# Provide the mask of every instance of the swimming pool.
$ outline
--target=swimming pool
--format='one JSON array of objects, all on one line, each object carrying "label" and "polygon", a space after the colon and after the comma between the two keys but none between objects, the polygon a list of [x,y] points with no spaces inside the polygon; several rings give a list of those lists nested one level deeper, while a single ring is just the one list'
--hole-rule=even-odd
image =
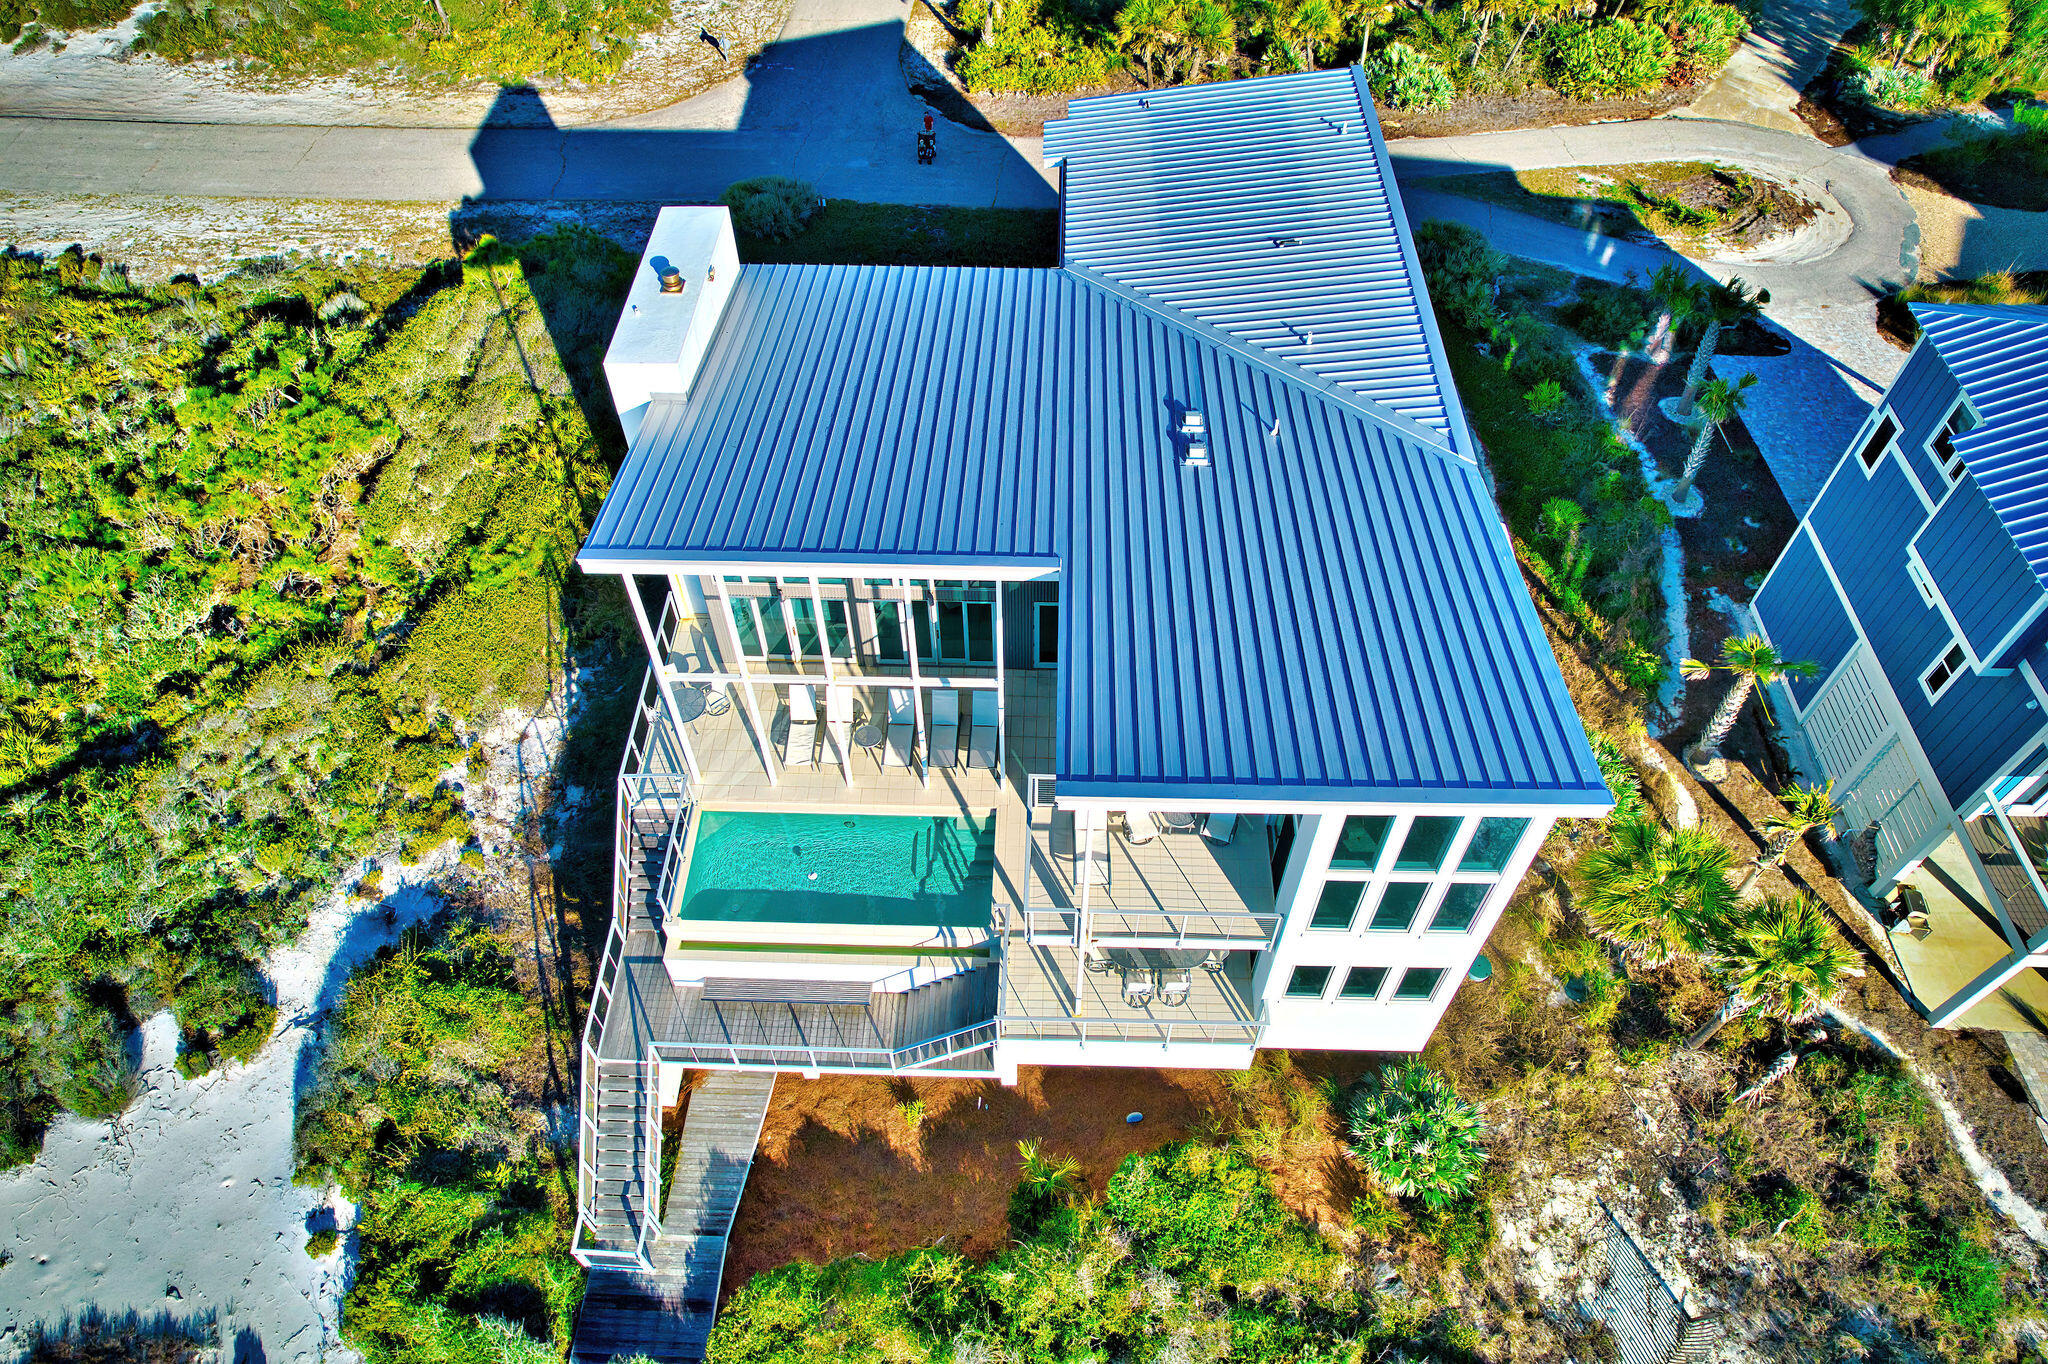
[{"label": "swimming pool", "polygon": [[948,817],[704,811],[698,815],[680,916],[685,920],[961,927],[987,926],[990,918],[994,863],[994,814],[980,820]]}]

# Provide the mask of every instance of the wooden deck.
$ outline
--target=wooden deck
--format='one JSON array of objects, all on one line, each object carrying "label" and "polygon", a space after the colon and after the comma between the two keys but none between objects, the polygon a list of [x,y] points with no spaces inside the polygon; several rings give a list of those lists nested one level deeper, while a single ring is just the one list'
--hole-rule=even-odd
[{"label": "wooden deck", "polygon": [[[1170,939],[1195,944],[1270,945],[1277,922],[1264,830],[1241,818],[1238,834],[1229,844],[1219,844],[1194,831],[1161,833],[1142,843],[1133,843],[1120,829],[1097,831],[1095,848],[1108,867],[1108,882],[1088,887],[1090,935],[1109,944]],[[1029,813],[1030,909],[1032,934],[1073,937],[1081,896],[1071,816],[1042,805]]]},{"label": "wooden deck", "polygon": [[703,1358],[705,1344],[713,1325],[728,1237],[744,1188],[774,1084],[773,1073],[727,1071],[713,1073],[686,1098],[683,1130],[661,1220],[662,1233],[652,1247],[652,1268],[638,1271],[604,1268],[592,1269],[579,1307],[570,1364],[605,1364],[620,1356],[643,1355],[659,1364],[693,1364]]},{"label": "wooden deck", "polygon": [[1215,1040],[1243,1044],[1259,1023],[1259,1008],[1252,989],[1253,953],[1238,951],[1225,954],[1221,971],[1193,969],[1187,1002],[1173,1006],[1154,999],[1136,1006],[1126,1001],[1120,972],[1082,971],[1078,998],[1075,991],[1076,953],[1072,947],[1028,943],[1021,932],[1008,938],[1001,1003],[1002,1034],[1007,1038],[1072,1038],[1085,1023],[1093,1035],[1120,1034],[1135,1040],[1165,1041],[1169,1030],[1182,1041]]}]

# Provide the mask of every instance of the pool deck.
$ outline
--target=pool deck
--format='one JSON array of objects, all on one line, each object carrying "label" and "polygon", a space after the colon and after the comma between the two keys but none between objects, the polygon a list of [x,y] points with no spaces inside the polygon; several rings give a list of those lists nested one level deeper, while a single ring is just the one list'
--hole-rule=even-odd
[{"label": "pool deck", "polygon": [[[1251,996],[1251,953],[1231,951],[1221,974],[1197,970],[1185,1005],[1128,1006],[1118,976],[1079,971],[1073,941],[1079,896],[1070,839],[1055,837],[1051,805],[1026,808],[1032,774],[1050,774],[1054,764],[1054,673],[1013,669],[1005,675],[1006,771],[932,767],[927,783],[916,769],[884,767],[873,750],[854,749],[851,785],[821,737],[821,764],[783,768],[780,781],[771,782],[741,706],[695,716],[686,726],[702,779],[693,788],[701,810],[792,810],[997,817],[991,924],[1002,959],[999,1007],[1008,1033],[1025,1020],[1043,1020],[1052,1036],[1072,1036],[1078,1019],[1098,1028],[1110,1022],[1156,1033],[1198,1021],[1218,1025],[1219,1039],[1241,1044],[1258,1008]],[[1107,854],[1109,881],[1089,888],[1089,915],[1099,942],[1252,948],[1271,942],[1275,917],[1264,834],[1242,826],[1230,844],[1217,844],[1197,833],[1166,833],[1134,845],[1118,830],[1098,831],[1096,846]],[[803,1035],[883,1046],[895,1027],[852,1017],[841,1020],[820,1013]],[[689,1033],[746,1033],[768,1025],[709,1013],[674,990]],[[763,716],[778,752],[788,729],[786,691],[762,687],[778,697],[775,713]],[[855,684],[859,724],[884,695]],[[692,923],[692,938],[703,939],[702,924]],[[787,1027],[767,1029],[788,1040]]]}]

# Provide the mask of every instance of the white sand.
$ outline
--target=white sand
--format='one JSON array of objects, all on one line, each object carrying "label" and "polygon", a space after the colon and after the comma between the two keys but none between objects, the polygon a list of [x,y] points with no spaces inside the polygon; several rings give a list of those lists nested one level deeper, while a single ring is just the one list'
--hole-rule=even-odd
[{"label": "white sand", "polygon": [[[217,1316],[226,1360],[354,1359],[337,1336],[346,1255],[310,1260],[304,1249],[316,1213],[350,1226],[354,1211],[337,1191],[293,1186],[293,1098],[314,1070],[324,1024],[351,972],[407,924],[425,917],[441,903],[435,885],[457,865],[456,848],[448,844],[411,868],[382,863],[387,896],[375,907],[338,891],[316,910],[303,937],[265,962],[277,994],[279,1029],[253,1062],[187,1082],[174,1069],[178,1030],[168,1013],[150,1019],[142,1032],[142,1094],[113,1122],[60,1121],[35,1163],[0,1176],[0,1250],[12,1258],[0,1272],[0,1360],[17,1356],[33,1323],[55,1323],[89,1305],[108,1311]],[[489,873],[525,874],[513,855],[511,828],[549,782],[566,722],[558,716],[507,715],[484,734],[491,771],[467,796]]]}]

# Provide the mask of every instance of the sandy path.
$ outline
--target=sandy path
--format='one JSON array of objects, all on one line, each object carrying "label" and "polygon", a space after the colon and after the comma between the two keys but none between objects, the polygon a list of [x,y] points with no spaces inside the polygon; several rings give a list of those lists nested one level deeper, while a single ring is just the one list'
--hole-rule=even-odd
[{"label": "sandy path", "polygon": [[[174,1068],[178,1030],[168,1013],[149,1019],[141,1033],[140,1097],[114,1121],[60,1120],[34,1163],[0,1176],[0,1248],[10,1259],[0,1270],[0,1359],[12,1358],[35,1322],[56,1323],[85,1307],[218,1320],[225,1364],[356,1357],[338,1343],[345,1256],[331,1253],[317,1262],[305,1253],[310,1226],[352,1223],[353,1210],[337,1192],[292,1185],[295,1097],[312,1075],[327,1018],[351,973],[403,927],[430,914],[440,903],[436,883],[457,865],[452,843],[410,868],[381,863],[388,895],[376,906],[337,892],[314,912],[305,934],[264,963],[277,995],[278,1029],[254,1061],[187,1082]],[[510,829],[560,750],[562,722],[509,715],[483,736],[491,774],[469,792],[473,821],[487,854],[511,848]]]}]

